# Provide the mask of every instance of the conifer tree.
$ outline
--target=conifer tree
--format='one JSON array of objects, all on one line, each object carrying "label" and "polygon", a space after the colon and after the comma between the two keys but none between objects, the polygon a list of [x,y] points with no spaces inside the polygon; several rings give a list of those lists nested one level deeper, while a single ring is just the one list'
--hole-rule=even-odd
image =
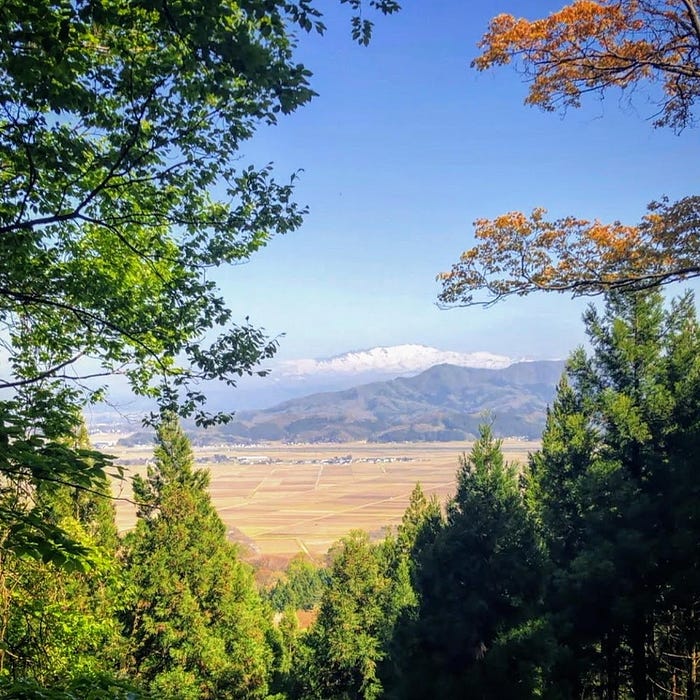
[{"label": "conifer tree", "polygon": [[440,697],[528,698],[538,674],[535,649],[542,634],[541,625],[534,617],[540,594],[541,578],[541,557],[532,522],[527,511],[514,467],[504,461],[500,441],[494,439],[490,426],[484,425],[470,455],[461,457],[456,495],[448,505],[447,521],[430,546],[422,552],[416,574],[416,584],[420,606],[411,648],[404,661],[400,686],[394,695],[403,698]]},{"label": "conifer tree", "polygon": [[358,530],[352,532],[335,546],[331,553],[332,561],[329,584],[323,596],[318,619],[305,641],[306,651],[297,670],[299,685],[293,697],[318,700],[372,699],[384,697],[385,692],[382,675],[383,665],[387,659],[390,639],[398,616],[403,608],[414,601],[407,568],[396,570],[396,542],[392,537],[377,545],[371,544],[367,533]]},{"label": "conifer tree", "polygon": [[595,697],[649,699],[662,692],[694,698],[698,625],[693,616],[699,602],[697,543],[700,539],[694,452],[700,437],[700,343],[692,298],[688,295],[665,309],[659,292],[609,296],[603,316],[591,308],[584,317],[593,351],[590,358],[580,349],[572,357],[545,430],[542,450],[530,462],[530,486],[552,566],[545,600],[561,650],[577,648],[577,654],[560,654],[549,679],[549,692],[557,697],[571,697],[584,692]]},{"label": "conifer tree", "polygon": [[141,504],[137,528],[126,540],[128,574],[135,596],[124,621],[131,646],[132,671],[157,697],[180,698],[265,698],[272,656],[265,633],[269,627],[249,568],[238,560],[236,547],[227,541],[225,527],[214,509],[207,491],[209,480],[207,472],[194,468],[190,444],[175,417],[166,415],[158,429],[154,463],[144,478],[134,478],[134,493]]}]

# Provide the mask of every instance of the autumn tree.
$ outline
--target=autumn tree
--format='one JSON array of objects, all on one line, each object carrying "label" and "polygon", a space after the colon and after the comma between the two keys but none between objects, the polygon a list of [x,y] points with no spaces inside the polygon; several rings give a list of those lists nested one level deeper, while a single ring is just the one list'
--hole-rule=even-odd
[{"label": "autumn tree", "polygon": [[[696,0],[577,0],[545,18],[530,20],[503,14],[494,18],[479,45],[482,52],[471,64],[479,70],[512,63],[531,81],[526,103],[549,110],[580,106],[584,94],[596,92],[602,95],[612,90],[632,91],[636,86],[649,85],[658,107],[655,124],[680,129],[695,124],[694,106],[700,92],[700,14]],[[439,275],[442,285],[440,300],[444,305],[488,305],[510,295],[524,295],[539,290],[570,292],[576,295],[596,294],[609,290],[631,291],[700,275],[700,256],[697,243],[700,220],[700,198],[689,196],[673,203],[664,199],[651,203],[640,222],[610,223],[570,216],[548,221],[545,209],[536,209],[529,215],[514,211],[492,219],[478,219],[475,223],[476,245],[463,253],[452,269]]]},{"label": "autumn tree", "polygon": [[659,83],[662,89],[655,93],[658,104],[657,126],[686,127],[694,121],[693,108],[700,90],[700,11],[695,0],[577,0],[542,19],[530,20],[502,13],[493,19],[478,46],[483,52],[471,64],[479,70],[511,63],[531,81],[526,103],[551,111],[561,107],[580,107],[582,95],[593,92],[602,93],[612,88],[629,89],[641,84]]}]

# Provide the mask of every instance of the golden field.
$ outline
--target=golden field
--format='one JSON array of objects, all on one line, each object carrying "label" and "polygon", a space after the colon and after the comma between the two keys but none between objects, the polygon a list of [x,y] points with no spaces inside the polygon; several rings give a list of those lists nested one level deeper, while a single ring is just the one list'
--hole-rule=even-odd
[{"label": "golden field", "polygon": [[[229,530],[230,537],[247,545],[255,555],[287,557],[301,551],[316,557],[322,555],[335,541],[357,527],[377,536],[400,522],[411,492],[418,481],[427,495],[435,494],[442,501],[454,492],[459,454],[470,451],[471,443],[455,443],[367,443],[295,445],[269,444],[264,446],[195,448],[196,466],[210,470],[213,502]],[[145,471],[145,463],[152,457],[150,447],[108,448],[125,468],[127,475]],[[510,440],[502,443],[507,460],[523,463],[539,445],[535,442]],[[121,530],[131,529],[135,521],[135,507],[125,500],[117,500],[117,520]],[[127,480],[114,484],[116,496],[127,498],[131,495]]]}]

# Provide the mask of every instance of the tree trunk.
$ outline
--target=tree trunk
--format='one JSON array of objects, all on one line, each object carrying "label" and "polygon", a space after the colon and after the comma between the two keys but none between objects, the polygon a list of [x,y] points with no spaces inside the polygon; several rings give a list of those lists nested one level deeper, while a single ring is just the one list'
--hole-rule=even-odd
[{"label": "tree trunk", "polygon": [[604,694],[604,700],[618,700],[619,694],[619,671],[617,654],[618,638],[616,634],[609,633],[604,636],[602,647],[605,665]]},{"label": "tree trunk", "polygon": [[644,614],[639,610],[635,615],[630,626],[630,644],[632,651],[632,687],[634,700],[647,700],[648,696],[647,666],[646,647],[646,627]]}]

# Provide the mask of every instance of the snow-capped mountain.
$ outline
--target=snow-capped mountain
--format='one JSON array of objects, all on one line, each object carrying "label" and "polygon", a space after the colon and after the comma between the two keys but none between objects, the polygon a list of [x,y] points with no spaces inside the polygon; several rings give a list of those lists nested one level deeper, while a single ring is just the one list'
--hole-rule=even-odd
[{"label": "snow-capped mountain", "polygon": [[445,351],[419,344],[406,344],[389,347],[377,347],[367,350],[349,352],[326,359],[302,359],[280,362],[276,370],[277,376],[296,377],[306,377],[316,375],[340,375],[391,374],[397,376],[416,374],[438,364],[448,364],[465,367],[493,369],[502,369],[520,360],[487,352],[462,353],[453,351]]},{"label": "snow-capped mountain", "polygon": [[[446,364],[467,368],[500,370],[526,360],[512,358],[484,351],[468,353],[441,350],[416,343],[349,352],[325,359],[300,359],[266,363],[266,368],[272,371],[267,377],[241,377],[233,391],[230,386],[214,382],[207,383],[206,389],[209,410],[238,411],[267,408],[286,401],[316,393],[340,391],[367,383],[417,375],[434,366]],[[151,404],[135,398],[127,393],[112,395],[112,403],[120,406],[120,413],[140,416],[153,408]],[[93,423],[103,419],[95,414]],[[104,408],[111,415],[115,412],[110,408]]]}]

